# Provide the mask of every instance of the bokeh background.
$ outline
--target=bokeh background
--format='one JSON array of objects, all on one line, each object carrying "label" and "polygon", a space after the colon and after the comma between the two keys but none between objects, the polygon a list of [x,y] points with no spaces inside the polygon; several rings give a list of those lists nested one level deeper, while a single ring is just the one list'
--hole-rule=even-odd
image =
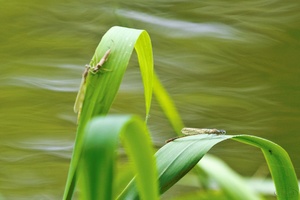
[{"label": "bokeh background", "polygon": [[[14,1],[1,1],[0,16],[1,31],[0,40],[0,193],[8,199],[61,199],[66,178],[76,132],[76,115],[73,111],[73,106],[85,64],[89,62],[103,34],[111,27],[116,25],[147,30],[152,39],[156,72],[173,99],[187,127],[200,127],[225,129],[228,134],[251,134],[267,138],[281,145],[289,153],[299,178],[300,172],[299,139],[300,119],[300,2],[295,0],[282,1],[270,0],[235,1],[176,1],[166,0],[144,1],[140,0],[86,1],[51,1],[18,0]],[[255,176],[268,177],[268,170],[263,157],[259,150],[233,142],[228,141],[214,148],[211,153],[217,155],[243,176],[250,177]],[[144,109],[143,88],[136,58],[134,55],[110,113],[133,113],[144,117]],[[163,145],[165,140],[176,135],[154,99],[149,124],[155,146],[159,147]]]}]

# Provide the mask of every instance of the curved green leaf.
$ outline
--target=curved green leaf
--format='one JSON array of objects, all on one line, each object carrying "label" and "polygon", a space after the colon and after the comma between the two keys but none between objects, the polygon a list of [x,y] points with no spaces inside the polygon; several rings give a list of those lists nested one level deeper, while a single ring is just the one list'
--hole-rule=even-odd
[{"label": "curved green leaf", "polygon": [[82,158],[80,162],[79,172],[82,176],[84,183],[83,185],[84,199],[113,199],[114,171],[115,167],[116,153],[119,136],[120,134],[121,136],[126,148],[128,155],[131,159],[137,175],[137,183],[142,199],[151,200],[158,199],[158,189],[156,169],[154,154],[149,134],[147,130],[144,122],[137,117],[131,116],[108,116],[106,117],[96,117],[88,124],[85,130],[85,139],[83,149]]},{"label": "curved green leaf", "polygon": [[[288,199],[291,200],[298,200],[299,191],[297,179],[293,166],[289,157],[285,150],[278,145],[265,139],[253,136],[245,135],[224,135],[203,134],[199,135],[196,135],[180,138],[168,143],[160,149],[156,154],[156,159],[159,176],[160,188],[160,193],[162,193],[168,189],[194,167],[205,154],[215,145],[227,139],[232,139],[261,148],[263,152],[267,162],[276,187],[277,198],[284,200]],[[124,193],[128,196],[132,197],[132,199],[139,199],[133,182],[132,182]],[[238,192],[242,195],[242,199],[253,199],[253,196],[244,196],[249,193],[241,191]],[[235,191],[228,191],[226,192],[230,197],[232,199],[241,199],[241,197],[232,195]],[[237,187],[223,187],[224,190],[237,190]],[[221,180],[219,182],[222,187]],[[243,189],[240,186],[239,189]]]},{"label": "curved green leaf", "polygon": [[295,199],[299,199],[299,188],[296,174],[293,165],[287,152],[280,146],[270,141],[263,138],[258,137],[249,135],[238,135],[231,138],[234,140],[260,148],[262,151],[266,160],[274,182],[276,189],[276,194],[278,199],[286,200],[287,199],[291,200]]},{"label": "curved green leaf", "polygon": [[112,27],[103,37],[91,61],[90,66],[95,66],[110,48],[110,52],[106,61],[97,73],[88,72],[85,83],[85,93],[78,124],[74,149],[71,162],[63,200],[64,199],[71,199],[76,185],[76,170],[81,151],[84,133],[83,131],[88,121],[93,117],[97,115],[106,115],[112,104],[118,90],[133,50],[134,47],[137,53],[139,62],[144,85],[146,112],[146,119],[149,114],[152,95],[153,61],[151,41],[147,31],[120,27]]}]

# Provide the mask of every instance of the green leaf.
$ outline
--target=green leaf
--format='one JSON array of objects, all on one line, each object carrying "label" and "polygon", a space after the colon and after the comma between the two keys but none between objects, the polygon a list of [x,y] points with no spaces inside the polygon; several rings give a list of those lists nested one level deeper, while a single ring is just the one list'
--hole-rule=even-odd
[{"label": "green leaf", "polygon": [[287,152],[280,146],[270,141],[263,138],[258,137],[249,135],[237,135],[232,137],[232,139],[247,144],[260,148],[262,151],[266,160],[274,182],[275,183],[277,199],[282,200],[299,200],[299,188],[296,174],[293,165]]},{"label": "green leaf", "polygon": [[[285,199],[294,200],[298,200],[299,196],[299,191],[297,179],[293,166],[289,157],[285,150],[278,145],[265,139],[253,136],[245,135],[226,135],[203,134],[199,135],[196,135],[180,138],[168,143],[160,149],[156,154],[156,159],[159,176],[160,188],[160,193],[164,192],[172,186],[195,166],[204,155],[215,145],[227,139],[232,139],[257,147],[261,148],[267,162],[276,187],[276,194],[278,199],[287,200]],[[135,188],[134,182],[132,182],[124,193],[132,199],[139,199]],[[238,188],[234,187],[227,187],[231,185],[227,185],[221,189],[227,190],[225,194],[230,195],[230,199],[242,199],[235,192]],[[243,187],[239,187],[239,192],[242,196],[243,199],[254,199],[248,191],[242,191]],[[217,180],[222,187],[222,182],[223,180],[223,187],[227,177],[220,174],[217,174],[222,180]]]},{"label": "green leaf", "polygon": [[88,121],[93,117],[99,115],[106,115],[112,104],[121,83],[125,71],[134,48],[136,49],[144,85],[146,112],[146,120],[148,116],[150,109],[152,94],[153,80],[153,61],[151,41],[147,31],[120,27],[112,27],[103,37],[91,61],[90,66],[95,66],[101,59],[107,50],[111,51],[106,62],[103,65],[97,73],[93,73],[89,72],[85,82],[86,86],[84,98],[78,124],[74,149],[71,162],[63,200],[64,199],[71,199],[76,185],[76,171],[81,152],[84,134],[84,129]]},{"label": "green leaf", "polygon": [[241,199],[258,200],[263,198],[256,194],[254,190],[248,186],[244,179],[229,167],[221,160],[216,157],[212,156],[213,155],[206,154],[197,165],[198,166],[211,178],[217,182],[219,186],[225,193],[228,198],[226,199],[234,199],[239,200]]},{"label": "green leaf", "polygon": [[160,82],[160,81],[156,74],[154,72],[154,79],[153,91],[156,98],[161,108],[164,112],[164,113],[170,122],[173,128],[176,132],[178,135],[182,135],[181,133],[181,129],[185,126],[184,125],[180,116],[177,110],[175,105],[167,92],[163,86]]},{"label": "green leaf", "polygon": [[121,136],[126,148],[128,155],[131,159],[137,176],[137,183],[142,199],[149,200],[158,199],[158,190],[156,166],[150,136],[147,130],[144,122],[137,117],[131,116],[108,116],[106,117],[96,117],[88,124],[85,130],[85,138],[83,151],[79,171],[83,180],[83,192],[84,194],[83,199],[114,199],[113,190],[115,171],[115,167],[116,153],[119,136],[120,134]]}]

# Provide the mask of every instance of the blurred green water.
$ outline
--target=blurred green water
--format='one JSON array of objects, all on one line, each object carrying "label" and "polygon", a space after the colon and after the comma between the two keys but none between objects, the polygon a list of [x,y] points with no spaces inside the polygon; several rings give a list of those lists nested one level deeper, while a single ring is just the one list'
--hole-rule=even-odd
[{"label": "blurred green water", "polygon": [[[187,126],[225,129],[228,134],[253,134],[270,139],[284,147],[289,153],[299,176],[300,170],[300,158],[298,154],[300,111],[300,76],[300,9],[298,1],[279,2],[258,0],[245,2],[241,1],[231,2],[215,1],[203,2],[181,1],[154,1],[150,2],[136,1],[123,2],[119,1],[98,2],[89,0],[84,2],[50,1],[37,2],[33,1],[3,1],[0,14],[1,29],[0,40],[0,53],[1,63],[0,84],[1,90],[0,105],[0,150],[0,192],[8,199],[60,199],[64,188],[76,127],[76,116],[73,112],[73,106],[84,65],[89,62],[94,51],[103,34],[112,26],[117,25],[143,29],[147,30],[152,38],[156,71],[173,98]],[[136,60],[133,59],[111,113],[129,113],[144,114],[142,86]],[[261,154],[253,160],[253,154],[258,152],[253,149],[232,143],[227,143],[212,151],[227,161],[235,169],[244,175],[251,176],[255,173],[265,174],[259,170],[265,167]],[[171,128],[158,107],[154,102],[149,123],[157,146],[162,145],[165,139],[174,136]],[[239,158],[240,153],[250,159],[244,160]]]}]

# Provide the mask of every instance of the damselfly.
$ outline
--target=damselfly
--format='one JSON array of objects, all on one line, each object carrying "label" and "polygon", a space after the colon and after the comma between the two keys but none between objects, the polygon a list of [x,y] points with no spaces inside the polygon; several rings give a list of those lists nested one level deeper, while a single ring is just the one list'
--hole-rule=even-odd
[{"label": "damselfly", "polygon": [[203,128],[183,128],[181,131],[184,136],[175,137],[170,139],[166,141],[166,143],[170,142],[178,138],[184,137],[192,135],[205,134],[211,134],[222,135],[226,134],[226,131],[224,130],[213,129]]},{"label": "damselfly", "polygon": [[88,75],[90,71],[93,73],[97,73],[101,68],[107,60],[109,55],[111,51],[112,50],[108,49],[98,63],[98,64],[93,67],[92,67],[88,65],[84,66],[86,67],[82,75],[82,78],[78,93],[75,101],[74,108],[74,112],[77,113],[78,113],[78,117],[77,122],[78,122],[80,117],[82,106],[83,101],[84,101],[86,86],[86,80]]},{"label": "damselfly", "polygon": [[184,128],[180,131],[185,135],[187,136],[189,135],[206,134],[215,134],[219,135],[226,134],[226,131],[224,130],[213,129],[203,128]]}]

